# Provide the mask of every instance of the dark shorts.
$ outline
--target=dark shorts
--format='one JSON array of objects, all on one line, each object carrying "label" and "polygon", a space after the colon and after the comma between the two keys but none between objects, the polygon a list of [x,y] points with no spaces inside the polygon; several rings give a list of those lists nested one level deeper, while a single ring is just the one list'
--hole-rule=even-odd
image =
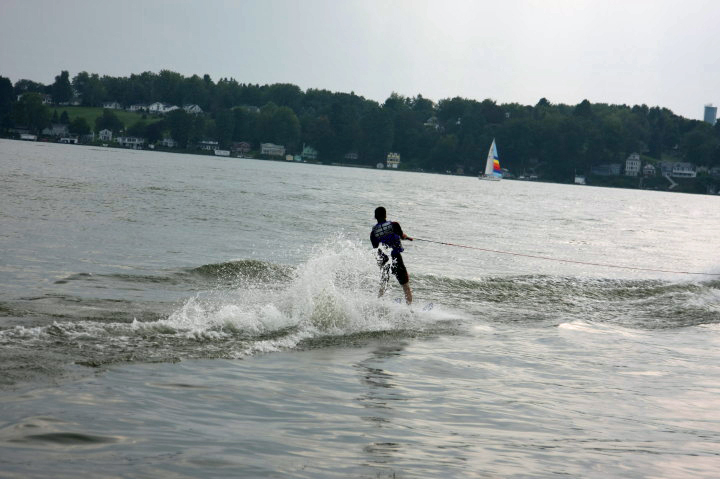
[{"label": "dark shorts", "polygon": [[389,257],[383,254],[383,258],[380,259],[381,269],[381,280],[384,282],[388,282],[390,273],[391,273],[398,279],[399,284],[403,285],[409,282],[409,276],[405,266],[401,255],[399,253],[397,256]]}]

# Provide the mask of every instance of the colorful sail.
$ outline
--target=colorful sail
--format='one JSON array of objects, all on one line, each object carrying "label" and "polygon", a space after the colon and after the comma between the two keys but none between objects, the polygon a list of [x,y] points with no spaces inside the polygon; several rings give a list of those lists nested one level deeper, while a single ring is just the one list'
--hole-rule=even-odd
[{"label": "colorful sail", "polygon": [[484,177],[491,179],[498,179],[502,178],[502,172],[500,166],[499,160],[499,156],[497,150],[495,139],[493,139],[488,155],[486,165]]}]

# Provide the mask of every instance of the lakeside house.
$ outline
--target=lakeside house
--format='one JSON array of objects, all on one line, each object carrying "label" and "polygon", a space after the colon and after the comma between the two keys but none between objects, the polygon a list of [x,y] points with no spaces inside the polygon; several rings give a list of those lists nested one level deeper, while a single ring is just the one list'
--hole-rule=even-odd
[{"label": "lakeside house", "polygon": [[166,114],[172,111],[180,109],[176,106],[159,102],[154,102],[147,106],[147,111],[152,114]]},{"label": "lakeside house", "polygon": [[201,140],[203,141],[199,141],[197,145],[198,149],[205,151],[213,151],[219,148],[219,142],[211,140]]},{"label": "lakeside house", "polygon": [[122,106],[116,101],[112,101],[108,102],[104,102],[103,104],[103,108],[106,109],[122,109]]},{"label": "lakeside house", "polygon": [[194,104],[188,104],[190,105],[185,105],[181,108],[189,114],[193,114],[197,115],[198,114],[202,114],[203,112],[202,108],[198,105]]},{"label": "lakeside house", "polygon": [[655,166],[649,163],[647,163],[643,168],[643,176],[647,177],[651,177],[656,176],[656,172],[657,170]]},{"label": "lakeside house", "polygon": [[143,104],[133,104],[128,107],[127,110],[133,112],[141,112],[146,110],[147,109],[147,105]]},{"label": "lakeside house", "polygon": [[103,129],[98,132],[98,137],[100,141],[111,141],[113,136],[113,134],[111,130],[107,129]]},{"label": "lakeside house", "polygon": [[174,148],[178,146],[178,144],[174,139],[169,137],[165,137],[160,141],[160,145],[167,148]]},{"label": "lakeside house", "polygon": [[251,144],[248,142],[243,142],[234,142],[231,147],[231,151],[236,154],[239,155],[243,155],[249,153],[251,150]]},{"label": "lakeside house", "polygon": [[631,153],[626,160],[625,169],[625,175],[635,177],[639,175],[641,168],[641,161],[639,153]]},{"label": "lakeside house", "polygon": [[318,154],[317,150],[316,150],[310,146],[307,146],[303,145],[303,149],[301,155],[302,159],[306,161],[309,160],[313,161],[317,159]]},{"label": "lakeside house", "polygon": [[57,137],[64,137],[69,135],[69,130],[68,125],[58,123],[54,123],[41,131],[42,135]]},{"label": "lakeside house", "polygon": [[389,152],[387,155],[386,160],[387,168],[397,169],[400,163],[400,159],[401,157],[399,153],[393,152]]},{"label": "lakeside house", "polygon": [[353,162],[358,160],[360,155],[356,152],[348,152],[343,156],[343,160],[346,162]]},{"label": "lakeside house", "polygon": [[285,156],[285,147],[282,145],[278,145],[271,143],[261,143],[261,154],[263,155],[281,157]]},{"label": "lakeside house", "polygon": [[117,137],[115,141],[121,146],[134,149],[142,149],[146,139],[135,137]]},{"label": "lakeside house", "polygon": [[691,163],[687,162],[678,162],[673,165],[672,172],[671,176],[679,178],[694,178],[697,176],[696,173],[695,165]]}]

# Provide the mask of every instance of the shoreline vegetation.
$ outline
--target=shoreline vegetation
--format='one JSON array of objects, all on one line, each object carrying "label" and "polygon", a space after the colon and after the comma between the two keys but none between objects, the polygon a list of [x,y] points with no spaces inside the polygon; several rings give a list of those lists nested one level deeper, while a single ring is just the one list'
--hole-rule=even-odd
[{"label": "shoreline vegetation", "polygon": [[554,104],[542,97],[536,105],[500,104],[491,99],[478,100],[456,97],[434,102],[421,96],[406,97],[393,93],[382,104],[354,94],[315,89],[302,90],[293,84],[242,84],[233,79],[212,80],[209,75],[185,77],[168,69],[118,78],[81,72],[72,78],[63,70],[51,86],[24,79],[13,83],[0,75],[0,137],[111,146],[225,156],[300,161],[338,166],[374,168],[387,165],[400,170],[475,176],[483,170],[488,147],[495,138],[506,178],[529,179],[558,183],[574,183],[581,177],[587,185],[714,194],[720,190],[720,126],[675,115],[668,108],[594,103],[584,100],[576,105]]}]

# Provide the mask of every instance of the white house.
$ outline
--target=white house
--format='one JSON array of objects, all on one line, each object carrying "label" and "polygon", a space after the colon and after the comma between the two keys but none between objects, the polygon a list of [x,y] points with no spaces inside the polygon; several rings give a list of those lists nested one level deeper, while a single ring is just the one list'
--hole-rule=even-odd
[{"label": "white house", "polygon": [[199,114],[204,113],[202,109],[199,105],[195,104],[187,104],[189,105],[184,105],[183,108],[187,113],[192,114]]},{"label": "white house", "polygon": [[149,112],[158,114],[163,112],[164,108],[164,104],[160,102],[155,102],[148,105],[147,104],[147,109]]},{"label": "white house", "polygon": [[643,174],[644,176],[648,177],[652,176],[656,176],[656,168],[653,164],[648,163],[642,168]]},{"label": "white house", "polygon": [[282,145],[278,145],[271,143],[261,143],[261,154],[271,156],[277,156],[281,157],[285,155],[285,147]]},{"label": "white house", "polygon": [[400,164],[400,153],[390,152],[387,155],[386,161],[388,169],[389,168],[397,169],[399,164]]},{"label": "white house", "polygon": [[103,108],[108,109],[122,109],[122,106],[117,101],[114,101],[110,102],[104,102],[103,104]]},{"label": "white house", "polygon": [[205,151],[213,151],[219,148],[219,143],[216,141],[208,140],[204,140],[199,142],[198,143],[198,148]]},{"label": "white house", "polygon": [[626,160],[625,171],[625,176],[638,176],[641,166],[640,154],[636,153],[632,153]]},{"label": "white house", "polygon": [[175,110],[180,109],[176,106],[163,103],[159,102],[155,102],[147,106],[147,110],[151,113],[156,114],[165,114]]},{"label": "white house", "polygon": [[129,111],[134,112],[139,112],[147,109],[147,105],[143,104],[134,104],[129,107],[128,108]]},{"label": "white house", "polygon": [[104,129],[99,131],[98,136],[100,141],[111,141],[113,135],[111,130],[107,129]]},{"label": "white house", "polygon": [[134,149],[142,149],[145,142],[144,138],[130,137],[117,137],[116,142],[121,146],[122,146]]},{"label": "white house", "polygon": [[682,162],[676,162],[673,167],[671,176],[675,177],[686,178],[692,178],[696,177],[695,167],[692,163]]},{"label": "white house", "polygon": [[168,137],[161,139],[160,145],[167,148],[173,148],[179,145],[178,144],[173,138]]}]

